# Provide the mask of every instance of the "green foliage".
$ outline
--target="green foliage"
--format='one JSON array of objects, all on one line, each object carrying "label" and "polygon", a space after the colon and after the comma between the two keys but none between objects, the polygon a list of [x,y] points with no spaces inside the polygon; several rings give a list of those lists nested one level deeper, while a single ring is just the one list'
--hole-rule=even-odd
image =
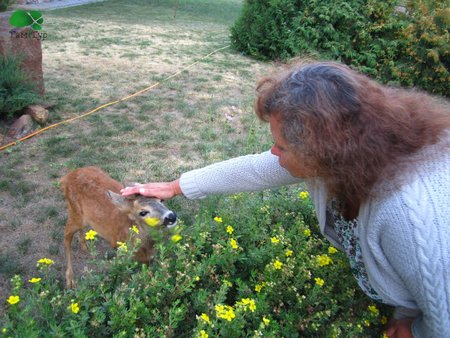
[{"label": "green foliage", "polygon": [[16,112],[33,103],[37,100],[37,95],[36,90],[29,77],[20,67],[21,58],[13,56],[7,55],[0,60],[0,118],[8,118],[13,116]]},{"label": "green foliage", "polygon": [[[51,266],[42,266],[36,276],[43,279],[25,288],[20,277],[14,277],[11,296],[20,296],[19,302],[9,305],[5,316],[0,323],[0,335],[22,337],[56,336],[99,337],[111,336],[118,337],[300,337],[374,337],[381,336],[382,326],[390,310],[374,304],[362,294],[352,276],[345,256],[331,247],[318,232],[312,204],[305,191],[284,189],[279,191],[236,195],[225,198],[212,198],[204,202],[191,224],[177,227],[167,240],[159,235],[156,256],[150,266],[140,266],[131,259],[132,251],[124,243],[113,260],[98,262],[98,270],[86,273],[75,290],[63,290],[55,277]],[[96,242],[90,242],[91,249]]]},{"label": "green foliage", "polygon": [[306,2],[290,0],[268,1],[249,1],[245,3],[242,15],[231,29],[233,44],[238,48],[258,58],[265,59],[284,59],[302,54],[320,53],[323,57],[342,60],[351,63],[361,52],[360,63],[371,65],[374,61],[372,55],[382,47],[372,46],[377,40],[378,36],[391,29],[390,24],[386,25],[386,20],[392,12],[397,1],[385,1],[381,2],[373,1],[315,0]]},{"label": "green foliage", "polygon": [[258,59],[269,60],[280,59],[284,60],[298,56],[313,56],[317,58],[339,60],[385,82],[406,85],[416,85],[433,92],[448,95],[449,72],[449,13],[448,2],[416,0],[407,1],[406,7],[398,7],[398,0],[325,0],[300,1],[296,0],[267,0],[263,1],[247,0],[244,5],[242,14],[231,29],[231,39],[235,48]]},{"label": "green foliage", "polygon": [[409,23],[400,33],[402,41],[404,41],[405,46],[401,61],[395,69],[396,75],[402,84],[413,84],[421,87],[431,92],[443,94],[448,96],[450,92],[450,9],[448,1],[433,1],[416,0],[407,2],[406,10]]},{"label": "green foliage", "polygon": [[0,0],[0,12],[3,12],[7,10],[9,6],[15,2],[15,0]]}]

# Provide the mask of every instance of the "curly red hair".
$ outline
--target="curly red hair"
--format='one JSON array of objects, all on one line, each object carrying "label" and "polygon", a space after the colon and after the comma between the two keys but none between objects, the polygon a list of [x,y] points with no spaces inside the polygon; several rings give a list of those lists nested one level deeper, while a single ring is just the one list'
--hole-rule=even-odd
[{"label": "curly red hair", "polygon": [[325,182],[332,196],[338,197],[344,205],[353,206],[358,205],[368,198],[377,182],[398,177],[415,158],[413,155],[425,146],[438,143],[450,129],[450,115],[448,102],[439,102],[429,95],[415,90],[405,90],[384,86],[342,64],[334,62],[304,62],[295,64],[277,75],[264,78],[257,84],[256,114],[265,122],[274,114],[281,116],[283,136],[289,144],[293,145],[300,160],[306,165],[310,166]]}]

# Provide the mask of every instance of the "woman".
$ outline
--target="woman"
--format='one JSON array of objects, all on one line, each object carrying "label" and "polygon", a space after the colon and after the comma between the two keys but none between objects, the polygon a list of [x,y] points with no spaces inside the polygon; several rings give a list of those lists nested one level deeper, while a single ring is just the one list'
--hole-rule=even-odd
[{"label": "woman", "polygon": [[389,337],[450,337],[450,113],[447,105],[439,105],[425,94],[385,87],[339,63],[321,62],[296,64],[280,74],[262,80],[257,87],[256,113],[261,119],[269,123],[275,144],[270,152],[239,157],[185,173],[176,181],[165,183],[151,183],[124,189],[123,195],[136,193],[167,199],[181,194],[192,199],[202,198],[212,194],[260,190],[305,181],[313,198],[322,234],[334,245],[347,254],[359,285],[369,297],[397,307],[387,331]]}]

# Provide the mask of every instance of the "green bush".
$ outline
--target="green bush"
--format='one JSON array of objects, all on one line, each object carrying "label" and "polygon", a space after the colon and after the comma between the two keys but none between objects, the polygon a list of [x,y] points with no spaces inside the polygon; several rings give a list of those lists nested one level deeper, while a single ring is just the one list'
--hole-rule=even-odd
[{"label": "green bush", "polygon": [[167,240],[159,239],[157,255],[149,267],[139,265],[130,259],[132,253],[123,245],[113,260],[98,262],[99,269],[84,276],[75,290],[63,290],[55,277],[53,267],[44,265],[35,276],[43,279],[36,283],[25,282],[18,276],[13,279],[11,295],[20,298],[8,298],[13,304],[8,305],[6,314],[0,322],[0,335],[15,337],[64,336],[87,337],[283,337],[381,337],[383,325],[390,310],[372,302],[361,292],[352,276],[345,256],[331,247],[318,232],[312,204],[306,192],[296,189],[236,195],[225,198],[213,198],[203,201],[199,211],[192,220],[177,228]]},{"label": "green bush", "polygon": [[244,6],[242,15],[231,29],[232,41],[235,47],[255,57],[262,59],[284,59],[304,54],[319,53],[323,57],[342,60],[347,63],[355,63],[366,64],[373,69],[375,60],[373,56],[384,48],[385,41],[379,41],[380,37],[387,34],[392,28],[391,16],[397,1],[393,0],[380,2],[374,1],[315,0],[309,1],[282,0],[274,1],[259,1],[247,0]]},{"label": "green bush", "polygon": [[31,81],[29,77],[20,67],[21,58],[13,56],[7,55],[0,59],[0,118],[10,118],[17,112],[36,101],[38,97],[35,86]]},{"label": "green bush", "polygon": [[6,11],[11,4],[15,3],[15,0],[0,0],[0,12]]},{"label": "green bush", "polygon": [[341,61],[384,82],[405,85],[415,85],[432,92],[449,95],[449,63],[448,59],[449,47],[449,10],[444,1],[431,1],[415,0],[407,1],[405,7],[398,7],[398,0],[313,0],[309,1],[287,0],[248,0],[244,2],[243,12],[231,29],[231,38],[233,46],[237,49],[256,58],[266,60],[286,60],[293,57],[304,56]]},{"label": "green bush", "polygon": [[415,85],[431,92],[438,93],[445,95],[450,95],[450,8],[448,2],[415,0],[416,1],[408,1],[406,7],[408,20],[408,24],[400,32],[400,38],[405,44],[404,52],[394,70],[399,82],[403,84]]}]

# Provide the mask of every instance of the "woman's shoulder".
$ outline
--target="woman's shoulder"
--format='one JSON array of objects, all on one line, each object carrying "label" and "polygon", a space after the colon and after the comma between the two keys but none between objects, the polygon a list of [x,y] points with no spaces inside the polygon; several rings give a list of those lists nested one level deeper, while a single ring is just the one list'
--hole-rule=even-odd
[{"label": "woman's shoulder", "polygon": [[[374,195],[376,196],[375,200],[382,203],[392,203],[413,200],[433,199],[437,198],[450,197],[450,137],[446,137],[436,144],[427,146],[413,156],[411,160],[407,163],[399,176],[391,182],[381,182],[376,188]],[[447,198],[449,204],[450,198]]]},{"label": "woman's shoulder", "polygon": [[439,227],[448,227],[450,220],[450,147],[434,145],[417,155],[422,157],[419,161],[415,161],[403,174],[397,182],[386,182],[378,186],[375,196],[369,199],[364,211],[369,216],[372,229],[398,228],[398,231],[404,232],[409,230],[414,231],[414,227],[420,227],[419,224],[426,226],[433,223]]}]

